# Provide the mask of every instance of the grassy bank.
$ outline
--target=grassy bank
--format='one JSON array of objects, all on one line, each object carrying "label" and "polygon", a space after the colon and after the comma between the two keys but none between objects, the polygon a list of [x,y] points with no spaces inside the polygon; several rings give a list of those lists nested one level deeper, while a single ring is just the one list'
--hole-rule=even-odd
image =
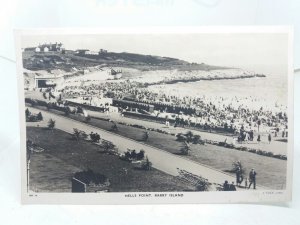
[{"label": "grassy bank", "polygon": [[[190,159],[223,171],[229,171],[232,167],[232,163],[237,160],[241,161],[246,169],[246,173],[250,173],[251,168],[255,168],[258,174],[257,179],[257,183],[261,185],[275,189],[285,189],[285,182],[287,161],[259,155],[248,152],[241,151],[208,144],[206,145],[191,145],[191,151],[189,156],[184,156]],[[180,149],[185,145],[181,142],[176,141],[176,137],[170,135],[158,133],[159,132],[149,131],[149,138],[146,144],[162,149],[174,154],[180,154]],[[144,131],[141,129],[124,125],[118,124],[118,131],[114,131],[115,133],[138,141],[143,142],[143,137]],[[108,131],[112,131],[112,123],[108,121],[93,118],[87,123],[89,124],[103,129]],[[70,118],[83,122],[84,118],[78,115],[69,115]]]},{"label": "grassy bank", "polygon": [[103,153],[101,147],[86,141],[76,141],[72,139],[70,134],[57,130],[52,131],[44,128],[32,127],[27,127],[27,138],[31,139],[40,146],[46,150],[40,153],[34,153],[32,160],[32,166],[30,171],[31,177],[31,185],[45,191],[58,190],[66,191],[69,187],[67,181],[69,182],[74,172],[88,168],[92,169],[95,172],[105,175],[111,182],[110,191],[114,192],[141,191],[178,191],[193,190],[193,187],[172,176],[155,169],[149,171],[145,171],[137,169],[130,163],[125,161],[120,160],[117,156]]}]

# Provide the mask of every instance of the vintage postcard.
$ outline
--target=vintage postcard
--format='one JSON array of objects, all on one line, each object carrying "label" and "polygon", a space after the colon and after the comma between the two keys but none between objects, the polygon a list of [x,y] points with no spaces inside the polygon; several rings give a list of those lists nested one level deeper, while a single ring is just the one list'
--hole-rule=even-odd
[{"label": "vintage postcard", "polygon": [[275,202],[290,201],[292,196],[293,128],[293,102],[292,29],[288,27],[174,27],[168,28],[41,29],[16,31],[17,74],[19,83],[21,140],[22,203],[65,204],[151,204],[174,203],[218,203]]}]

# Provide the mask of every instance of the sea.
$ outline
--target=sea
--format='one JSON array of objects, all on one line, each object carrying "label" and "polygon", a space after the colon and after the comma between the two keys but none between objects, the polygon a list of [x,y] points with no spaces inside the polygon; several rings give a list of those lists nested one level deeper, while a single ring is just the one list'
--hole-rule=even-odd
[{"label": "sea", "polygon": [[249,78],[245,79],[225,80],[204,80],[188,83],[182,83],[158,85],[155,85],[148,87],[154,91],[164,93],[168,95],[199,97],[205,100],[203,101],[221,104],[231,104],[236,107],[241,106],[245,106],[256,111],[262,107],[265,110],[270,110],[276,112],[280,111],[285,113],[287,109],[288,98],[287,93],[287,76],[279,76],[273,75],[273,76]]}]

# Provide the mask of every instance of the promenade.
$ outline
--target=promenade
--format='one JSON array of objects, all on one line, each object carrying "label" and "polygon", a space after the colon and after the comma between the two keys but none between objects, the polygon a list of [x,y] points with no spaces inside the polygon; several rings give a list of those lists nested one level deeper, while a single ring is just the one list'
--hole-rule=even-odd
[{"label": "promenade", "polygon": [[[109,141],[113,142],[118,148],[120,152],[124,152],[128,149],[143,149],[150,160],[153,164],[153,167],[157,169],[165,172],[171,175],[178,176],[178,169],[185,170],[197,175],[208,179],[212,183],[216,183],[221,184],[227,179],[230,183],[235,181],[235,177],[231,175],[215,169],[209,167],[200,163],[195,162],[188,159],[182,156],[172,154],[163,150],[159,149],[113,133],[104,130],[87,124],[76,121],[72,119],[61,116],[42,110],[29,107],[29,110],[34,113],[42,112],[44,119],[43,121],[39,123],[39,126],[47,126],[47,121],[51,118],[56,121],[56,128],[72,134],[74,128],[85,131],[87,133],[95,132],[99,133],[102,138]],[[36,123],[31,123],[30,125],[35,125],[36,127]],[[264,188],[259,186],[256,188]]]},{"label": "promenade", "polygon": [[[138,119],[126,117],[122,117],[119,113],[109,113],[109,114],[98,112],[87,110],[88,114],[93,117],[97,118],[101,118],[110,119],[116,122],[120,122],[139,125],[149,128],[160,129],[172,133],[186,133],[187,131],[191,131],[195,134],[200,135],[202,139],[204,139],[222,142],[226,140],[227,143],[233,143],[233,137],[223,134],[211,133],[197,130],[190,128],[177,127],[171,126],[167,126],[161,123]],[[287,155],[287,150],[288,146],[287,143],[274,140],[269,143],[266,136],[262,136],[262,140],[259,144],[257,141],[250,141],[247,143],[239,143],[235,142],[234,146],[240,146],[252,148],[259,150],[271,152],[278,154]]]}]

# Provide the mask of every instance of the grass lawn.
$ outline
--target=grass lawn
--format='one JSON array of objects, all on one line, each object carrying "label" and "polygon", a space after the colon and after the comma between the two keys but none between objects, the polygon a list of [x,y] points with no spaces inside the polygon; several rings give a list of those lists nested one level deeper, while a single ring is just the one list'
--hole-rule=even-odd
[{"label": "grass lawn", "polygon": [[71,182],[72,175],[76,172],[80,171],[80,168],[66,163],[62,160],[50,154],[46,153],[34,153],[31,155],[30,172],[30,190],[37,192],[70,192],[71,188]]},{"label": "grass lawn", "polygon": [[[208,144],[206,145],[191,145],[191,152],[190,156],[185,156],[193,160],[217,169],[224,171],[231,170],[233,162],[238,160],[241,161],[246,171],[246,177],[250,171],[254,167],[257,172],[257,184],[265,186],[274,189],[284,189],[286,182],[286,171],[287,161],[258,155],[256,154],[236,150]],[[149,131],[149,139],[146,143],[150,145],[167,151],[176,154],[180,153],[180,150],[183,145],[183,143],[176,141],[176,137],[169,135],[151,131]],[[142,129],[119,124],[118,125],[118,131],[114,133],[139,141],[142,141],[144,132]],[[92,125],[106,130],[111,131],[112,122],[92,118],[88,123]],[[84,122],[84,118],[78,115],[70,115],[71,118]]]},{"label": "grass lawn", "polygon": [[[102,153],[101,147],[86,141],[76,141],[72,139],[70,134],[59,130],[49,130],[44,128],[32,127],[27,127],[27,137],[46,150],[40,153],[34,153],[31,164],[32,164],[30,172],[31,177],[30,182],[31,186],[44,191],[65,191],[71,186],[68,183],[74,172],[88,168],[109,178],[111,185],[109,190],[113,192],[144,191],[186,191],[195,190],[192,186],[183,182],[175,177],[155,169],[149,171],[137,170],[131,163],[121,160],[116,156]],[[125,171],[127,169],[127,175]]]}]

